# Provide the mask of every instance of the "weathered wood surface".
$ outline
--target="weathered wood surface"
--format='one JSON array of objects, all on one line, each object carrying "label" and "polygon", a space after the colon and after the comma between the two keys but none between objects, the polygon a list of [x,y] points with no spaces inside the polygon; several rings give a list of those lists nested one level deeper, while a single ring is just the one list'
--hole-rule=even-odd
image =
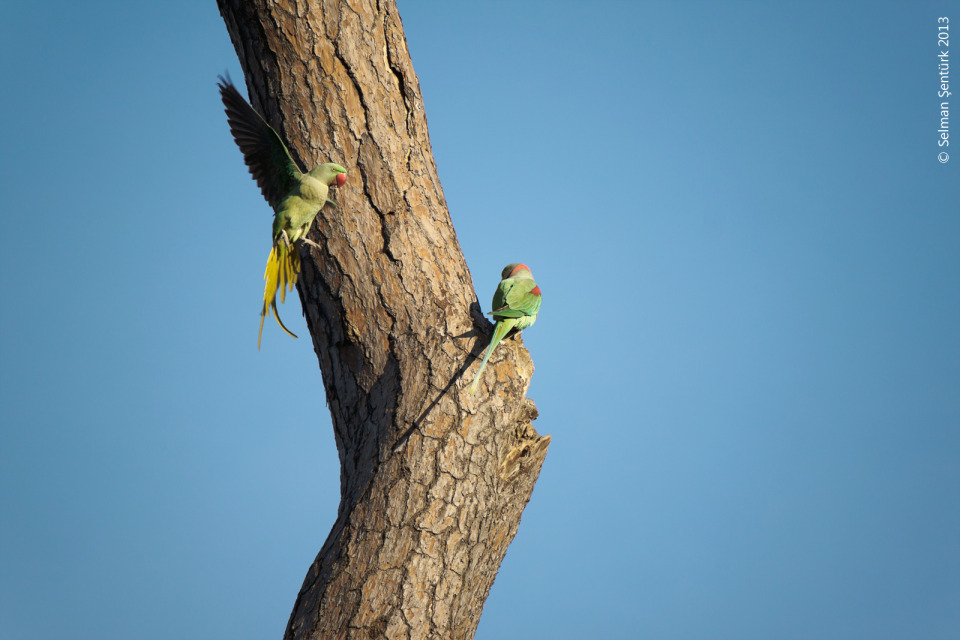
[{"label": "weathered wood surface", "polygon": [[[310,237],[323,248],[302,247],[303,269],[298,288],[322,374],[341,464],[341,501],[336,522],[304,580],[286,631],[285,638],[471,638],[495,576],[538,477],[550,441],[533,430],[536,407],[525,396],[534,367],[519,338],[505,340],[492,357],[475,397],[466,391],[492,327],[482,314],[451,222],[432,155],[418,79],[412,66],[394,0],[315,1],[299,0],[217,0],[243,68],[252,104],[289,144],[292,155],[306,168],[331,160],[349,168],[349,179],[334,195],[341,206],[320,212]],[[488,274],[489,291],[481,291],[485,306],[499,274]],[[310,487],[296,487],[306,505],[312,501]]]}]

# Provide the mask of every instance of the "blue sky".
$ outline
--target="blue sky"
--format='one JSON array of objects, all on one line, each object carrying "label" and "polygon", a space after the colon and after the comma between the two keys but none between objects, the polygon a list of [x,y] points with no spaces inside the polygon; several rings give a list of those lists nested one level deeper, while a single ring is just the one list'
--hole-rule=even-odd
[{"label": "blue sky", "polygon": [[[456,230],[485,309],[505,263],[529,263],[545,295],[539,322],[523,335],[537,368],[530,391],[542,414],[535,426],[554,437],[542,475],[486,605],[476,638],[820,639],[956,638],[960,630],[960,203],[956,158],[938,163],[937,17],[960,23],[957,3],[505,3],[399,2],[424,100],[435,157]],[[5,77],[0,276],[8,310],[0,318],[0,638],[280,638],[301,581],[336,516],[339,471],[320,375],[309,341],[290,339],[268,322],[260,353],[255,339],[271,216],[228,133],[215,85],[218,72],[243,77],[213,0],[154,3],[6,3],[0,6],[0,61]],[[283,317],[298,334],[306,329],[294,297]]]}]

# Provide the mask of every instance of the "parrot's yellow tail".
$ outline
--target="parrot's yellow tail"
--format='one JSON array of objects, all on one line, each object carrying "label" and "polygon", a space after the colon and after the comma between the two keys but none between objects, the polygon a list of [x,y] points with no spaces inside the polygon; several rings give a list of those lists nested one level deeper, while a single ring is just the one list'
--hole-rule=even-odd
[{"label": "parrot's yellow tail", "polygon": [[294,245],[288,245],[281,240],[274,245],[269,256],[264,276],[265,284],[263,306],[261,314],[260,331],[258,337],[258,349],[260,348],[264,319],[273,312],[279,325],[286,333],[295,338],[298,337],[286,327],[280,318],[276,304],[276,300],[278,289],[281,303],[285,301],[286,291],[292,290],[297,280],[300,269],[300,258],[299,253]]}]

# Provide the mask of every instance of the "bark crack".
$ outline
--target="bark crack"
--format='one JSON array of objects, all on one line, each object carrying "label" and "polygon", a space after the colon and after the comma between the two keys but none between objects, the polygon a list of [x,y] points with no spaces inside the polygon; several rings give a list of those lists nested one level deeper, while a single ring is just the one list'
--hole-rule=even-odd
[{"label": "bark crack", "polygon": [[399,90],[405,111],[405,120],[407,132],[411,134],[411,123],[412,109],[410,104],[407,85],[404,73],[397,61],[391,38],[392,32],[392,28],[388,26],[387,20],[389,16],[389,12],[384,12],[382,26],[384,34],[387,61],[388,67],[395,77],[397,81]]}]

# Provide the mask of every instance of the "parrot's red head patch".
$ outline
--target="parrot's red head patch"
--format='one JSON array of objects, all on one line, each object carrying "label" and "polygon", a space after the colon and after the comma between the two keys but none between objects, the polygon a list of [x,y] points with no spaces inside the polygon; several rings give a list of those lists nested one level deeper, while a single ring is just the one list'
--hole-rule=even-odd
[{"label": "parrot's red head patch", "polygon": [[524,264],[520,263],[518,263],[510,273],[510,277],[514,275],[518,272],[522,270],[530,271],[529,267]]},{"label": "parrot's red head patch", "polygon": [[336,177],[336,182],[338,186],[342,186],[346,181],[347,177],[345,173],[339,173]]}]

